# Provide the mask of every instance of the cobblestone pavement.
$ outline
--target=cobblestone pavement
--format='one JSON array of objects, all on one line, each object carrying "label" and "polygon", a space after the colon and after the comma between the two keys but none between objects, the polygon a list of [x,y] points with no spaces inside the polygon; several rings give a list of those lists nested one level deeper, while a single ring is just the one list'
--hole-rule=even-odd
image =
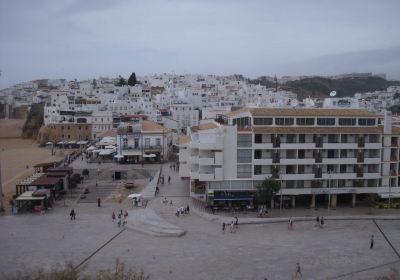
[{"label": "cobblestone pavement", "polygon": [[[121,233],[121,229],[111,221],[111,213],[120,209],[133,209],[127,201],[121,204],[113,203],[103,203],[99,209],[96,204],[85,203],[77,204],[70,200],[65,207],[61,201],[49,212],[44,215],[27,214],[15,216],[0,216],[0,272],[12,272],[18,269],[49,266],[71,260],[76,266],[100,248],[88,261],[87,273],[91,273],[97,269],[112,268],[117,257],[128,266],[140,268],[151,275],[151,279],[265,279],[293,279],[297,261],[302,267],[303,279],[372,279],[389,270],[390,265],[400,267],[400,220],[359,220],[349,221],[343,220],[327,221],[325,228],[317,227],[313,221],[295,222],[293,230],[288,230],[286,222],[265,224],[239,225],[239,229],[234,233],[230,233],[228,227],[224,235],[221,229],[221,221],[231,222],[231,217],[223,217],[215,221],[205,219],[196,211],[180,217],[175,216],[176,207],[189,205],[193,207],[188,196],[187,182],[179,179],[177,173],[170,169],[168,164],[163,166],[165,184],[160,187],[160,195],[147,205],[164,219],[188,232],[182,237],[153,237],[134,231],[126,230]],[[72,206],[77,210],[77,220],[70,222],[68,214]],[[375,235],[375,245],[373,249],[369,249],[371,234]],[[173,205],[162,203],[164,197],[173,201]],[[171,185],[166,179],[171,175]]]}]

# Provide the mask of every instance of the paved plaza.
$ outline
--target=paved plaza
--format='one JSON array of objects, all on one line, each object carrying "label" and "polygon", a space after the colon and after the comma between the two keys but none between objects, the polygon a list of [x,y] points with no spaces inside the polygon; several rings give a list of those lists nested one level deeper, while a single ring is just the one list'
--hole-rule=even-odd
[{"label": "paved plaza", "polygon": [[[327,220],[324,228],[317,227],[314,221],[294,221],[294,230],[288,230],[287,222],[249,224],[240,224],[236,233],[230,233],[229,226],[223,235],[221,228],[221,221],[231,222],[232,218],[225,215],[211,220],[209,214],[204,215],[199,209],[195,208],[188,197],[187,181],[180,180],[176,172],[164,164],[163,171],[165,177],[171,176],[171,184],[166,183],[160,187],[160,193],[158,197],[149,202],[147,207],[166,222],[183,229],[186,233],[180,237],[155,237],[131,226],[120,228],[111,219],[111,212],[121,210],[136,211],[127,200],[122,203],[105,203],[99,208],[96,203],[78,203],[74,200],[67,200],[65,205],[61,201],[50,211],[43,215],[26,214],[0,217],[0,273],[11,273],[17,270],[46,267],[70,261],[76,266],[87,260],[86,272],[91,273],[99,269],[112,268],[118,258],[129,267],[141,268],[154,279],[295,279],[296,263],[300,263],[302,270],[302,279],[373,279],[388,271],[390,267],[400,267],[400,220],[382,220],[378,219],[358,220]],[[176,217],[176,207],[190,205],[191,209],[190,214]],[[73,206],[77,212],[77,220],[71,221],[68,215]],[[370,250],[370,237],[373,233],[376,245]],[[162,202],[164,196],[173,201],[173,206]],[[239,223],[247,219],[240,217]],[[150,165],[152,171],[157,165]]]}]

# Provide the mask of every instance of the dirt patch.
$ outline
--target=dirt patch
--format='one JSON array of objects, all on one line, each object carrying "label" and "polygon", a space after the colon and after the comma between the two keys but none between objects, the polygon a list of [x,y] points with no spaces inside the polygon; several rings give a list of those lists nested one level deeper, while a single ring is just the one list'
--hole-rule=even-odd
[{"label": "dirt patch", "polygon": [[25,120],[23,119],[0,119],[0,137],[1,139],[14,138],[20,138],[22,134],[22,129],[24,125]]}]

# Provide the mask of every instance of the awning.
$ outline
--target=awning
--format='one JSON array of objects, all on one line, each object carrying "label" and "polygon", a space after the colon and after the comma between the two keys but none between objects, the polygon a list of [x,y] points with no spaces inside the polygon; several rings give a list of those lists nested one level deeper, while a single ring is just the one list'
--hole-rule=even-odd
[{"label": "awning", "polygon": [[100,150],[99,155],[109,155],[115,152],[115,151],[110,149],[106,149],[104,150]]},{"label": "awning", "polygon": [[135,156],[142,155],[142,151],[138,150],[124,150],[126,151],[122,151],[122,155],[125,156]]},{"label": "awning", "polygon": [[46,145],[53,145],[53,143],[51,142],[47,142]]},{"label": "awning", "polygon": [[250,201],[254,200],[254,197],[250,196],[214,196],[214,201]]},{"label": "awning", "polygon": [[91,146],[85,150],[90,151],[97,149],[93,146]]},{"label": "awning", "polygon": [[135,193],[128,195],[128,198],[137,198],[141,197],[141,194]]},{"label": "awning", "polygon": [[76,144],[76,141],[69,141],[68,144]]},{"label": "awning", "polygon": [[111,145],[107,145],[109,146],[106,146],[103,148],[108,149],[116,149],[116,147]]},{"label": "awning", "polygon": [[390,193],[392,194],[386,193],[383,193],[379,194],[380,198],[385,198],[383,199],[388,198],[390,197],[391,198],[400,198],[400,193]]},{"label": "awning", "polygon": [[145,154],[144,153],[143,158],[153,158],[157,156],[154,154]]},{"label": "awning", "polygon": [[117,154],[119,155],[115,155],[114,158],[118,158],[119,159],[124,158],[124,156]]},{"label": "awning", "polygon": [[37,201],[43,200],[47,197],[43,196],[37,197],[32,196],[35,191],[27,191],[23,193],[18,197],[15,199],[18,201],[26,201],[39,200]]},{"label": "awning", "polygon": [[88,141],[78,141],[77,144],[82,145],[84,145],[88,143]]}]

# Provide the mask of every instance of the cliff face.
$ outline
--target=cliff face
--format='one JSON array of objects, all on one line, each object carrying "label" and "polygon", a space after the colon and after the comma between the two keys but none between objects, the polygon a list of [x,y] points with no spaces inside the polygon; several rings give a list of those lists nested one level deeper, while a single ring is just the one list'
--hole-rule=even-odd
[{"label": "cliff face", "polygon": [[36,139],[36,138],[41,127],[43,123],[44,109],[44,103],[39,103],[37,104],[32,104],[32,106],[29,112],[22,131],[22,138],[31,138]]}]

